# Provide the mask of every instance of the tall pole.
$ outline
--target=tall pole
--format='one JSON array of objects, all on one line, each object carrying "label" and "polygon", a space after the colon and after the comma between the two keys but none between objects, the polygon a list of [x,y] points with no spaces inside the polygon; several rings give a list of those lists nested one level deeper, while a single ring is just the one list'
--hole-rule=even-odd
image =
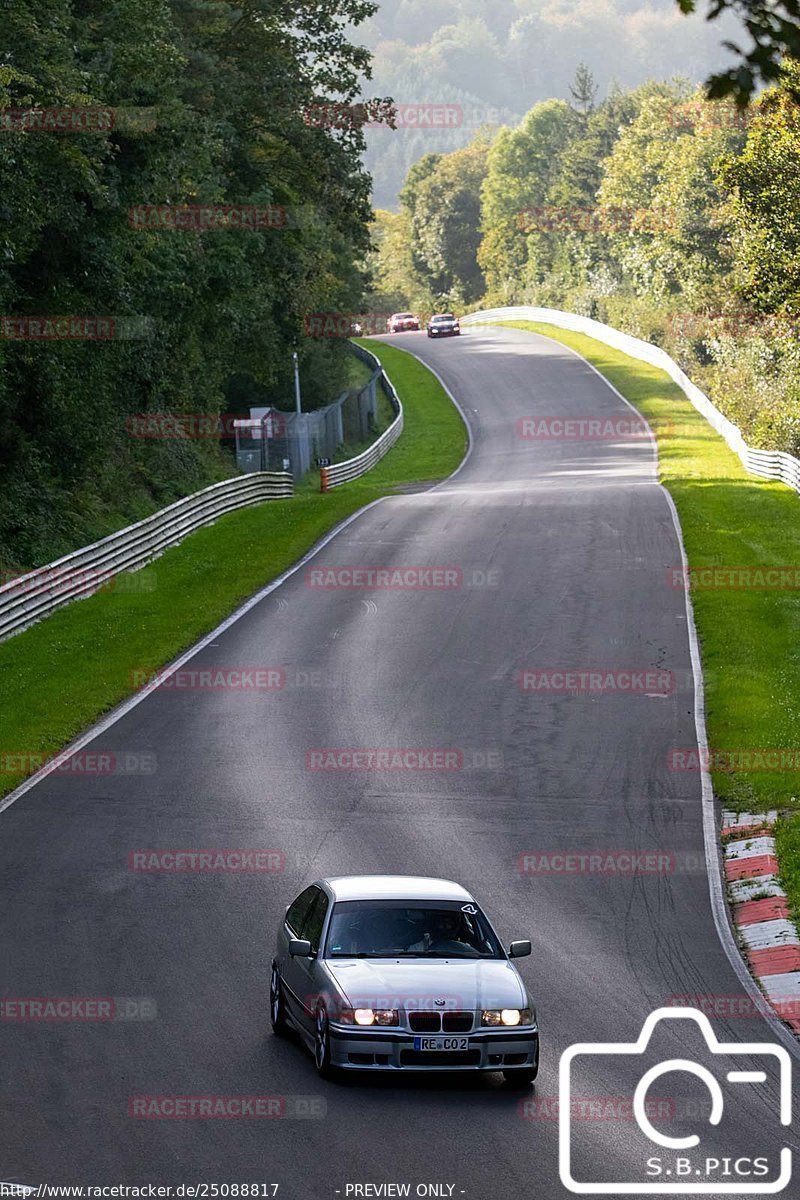
[{"label": "tall pole", "polygon": [[302,414],[299,369],[298,353],[296,351],[292,354],[294,366],[295,396],[296,404],[296,413]]}]

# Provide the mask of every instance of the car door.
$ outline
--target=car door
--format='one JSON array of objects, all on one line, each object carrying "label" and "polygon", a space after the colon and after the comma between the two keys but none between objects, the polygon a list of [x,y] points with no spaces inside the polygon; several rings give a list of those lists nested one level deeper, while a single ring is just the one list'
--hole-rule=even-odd
[{"label": "car door", "polygon": [[316,896],[304,919],[301,937],[310,941],[312,949],[313,957],[292,959],[294,976],[297,982],[297,993],[300,1003],[298,1010],[298,1016],[308,1030],[313,1031],[317,996],[324,983],[318,957],[320,952],[322,937],[330,899],[324,890],[316,887]]},{"label": "car door", "polygon": [[303,977],[297,968],[298,959],[291,957],[288,952],[289,939],[303,937],[302,930],[310,911],[316,900],[320,889],[315,885],[310,885],[288,906],[279,942],[279,966],[284,985],[284,997],[293,1017],[302,1017],[301,1008],[302,993],[297,990],[303,983]]}]

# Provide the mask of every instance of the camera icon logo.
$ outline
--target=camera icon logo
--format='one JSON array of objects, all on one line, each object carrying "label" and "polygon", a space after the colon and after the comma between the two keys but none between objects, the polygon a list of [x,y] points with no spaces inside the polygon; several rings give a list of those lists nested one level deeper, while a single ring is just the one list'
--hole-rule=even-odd
[{"label": "camera icon logo", "polygon": [[[741,1154],[741,1145],[733,1145],[731,1156],[721,1156],[717,1148],[704,1149],[702,1137],[694,1132],[672,1137],[655,1127],[651,1119],[647,1095],[663,1075],[681,1075],[684,1084],[700,1079],[704,1093],[703,1110],[711,1105],[705,1120],[719,1138],[723,1132],[725,1115],[735,1108],[740,1086],[767,1084],[767,1070],[757,1068],[769,1066],[777,1084],[776,1111],[782,1127],[791,1124],[791,1058],[786,1048],[770,1043],[722,1043],[717,1039],[708,1017],[694,1008],[659,1008],[647,1018],[637,1041],[628,1043],[579,1043],[568,1048],[561,1056],[559,1071],[559,1171],[562,1184],[572,1193],[602,1195],[699,1194],[773,1194],[785,1189],[792,1177],[792,1151],[785,1145],[777,1155],[752,1157]],[[593,1079],[602,1069],[601,1060],[608,1060],[615,1079],[637,1079],[630,1109],[642,1143],[641,1178],[628,1180],[576,1179],[575,1162],[583,1148],[576,1135],[574,1079],[581,1068]],[[705,1065],[687,1057],[666,1059],[641,1072],[642,1062],[659,1024],[677,1021],[691,1022],[703,1037]],[[695,1100],[686,1106],[689,1116],[701,1116]],[[685,1023],[680,1034],[691,1032]],[[724,1084],[732,1085],[725,1094]]]}]

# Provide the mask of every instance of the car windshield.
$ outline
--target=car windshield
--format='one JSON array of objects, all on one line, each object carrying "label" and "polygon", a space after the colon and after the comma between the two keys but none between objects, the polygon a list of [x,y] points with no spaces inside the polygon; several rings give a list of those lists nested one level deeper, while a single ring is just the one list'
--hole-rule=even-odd
[{"label": "car windshield", "polygon": [[487,920],[473,902],[441,901],[364,900],[339,902],[334,907],[327,939],[326,957],[331,958],[505,958],[504,953]]},{"label": "car windshield", "polygon": [[451,314],[442,315],[433,317],[433,322],[441,322],[452,321],[456,318]]}]

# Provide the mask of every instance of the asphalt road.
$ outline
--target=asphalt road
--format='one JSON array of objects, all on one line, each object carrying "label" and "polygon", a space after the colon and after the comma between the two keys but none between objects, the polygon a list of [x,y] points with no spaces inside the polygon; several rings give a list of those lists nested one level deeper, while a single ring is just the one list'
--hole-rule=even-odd
[{"label": "asphalt road", "polygon": [[[279,1183],[279,1198],[334,1200],[352,1183],[441,1183],[472,1200],[561,1196],[554,1115],[559,1054],[575,1041],[633,1041],[648,1014],[680,995],[743,997],[712,920],[703,846],[699,774],[668,769],[669,750],[695,746],[694,697],[684,596],[666,577],[680,562],[679,544],[648,440],[532,440],[518,436],[516,422],[530,417],[631,418],[630,411],[581,360],[547,340],[515,331],[489,331],[439,343],[414,334],[393,340],[436,368],[468,415],[475,448],[458,476],[431,492],[387,498],[360,516],[320,551],[310,567],[442,567],[457,571],[455,588],[368,591],[312,588],[301,570],[198,654],[189,668],[273,667],[287,672],[280,691],[156,690],[97,738],[89,749],[153,754],[154,774],[46,778],[0,816],[0,995],[145,997],[157,1008],[154,1019],[107,1022],[0,1022],[0,1180],[63,1184]],[[495,1076],[317,1081],[310,1055],[269,1033],[267,987],[274,932],[286,903],[316,876],[393,871],[455,878],[475,892],[505,939],[531,936],[535,953],[519,964],[538,1001],[544,1051],[534,1111]],[[131,1095],[266,1094],[287,1097],[288,1117],[274,1120],[137,1120],[127,1114]],[[282,874],[137,874],[127,863],[137,848],[278,848],[287,856]],[[716,1153],[771,1154],[797,1140],[778,1126],[774,1074],[764,1084],[741,1085],[712,1144]],[[309,771],[306,754],[322,747],[457,748],[461,768],[450,771]],[[620,1182],[642,1167],[633,1121],[579,1121],[577,1169]],[[518,673],[565,669],[675,673],[668,694],[524,691]],[[542,856],[601,850],[621,863],[627,851],[660,855],[655,874],[568,872],[542,873]],[[579,1071],[580,1096],[623,1096],[630,1071]],[[771,1037],[763,1020],[724,1018],[713,1022],[718,1036],[736,1042]],[[673,1078],[656,1088],[677,1131],[690,1099]],[[663,1045],[672,1058],[692,1045],[671,1023]],[[518,859],[527,853],[539,870],[521,874]]]}]

